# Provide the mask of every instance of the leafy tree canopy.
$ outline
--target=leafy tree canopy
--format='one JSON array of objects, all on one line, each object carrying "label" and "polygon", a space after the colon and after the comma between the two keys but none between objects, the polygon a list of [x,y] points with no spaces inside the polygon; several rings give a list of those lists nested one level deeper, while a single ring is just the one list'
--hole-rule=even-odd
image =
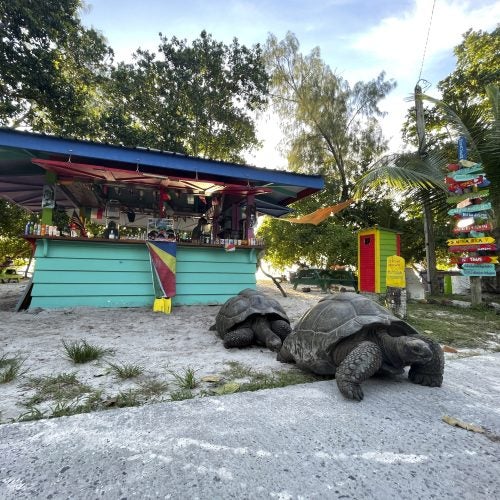
[{"label": "leafy tree canopy", "polygon": [[210,34],[202,31],[200,37],[190,44],[175,37],[169,40],[160,33],[160,42],[158,54],[139,49],[135,54],[135,62],[131,64],[122,63],[113,69],[106,91],[107,105],[103,120],[107,125],[105,129],[106,140],[123,142],[129,145],[140,145],[223,160],[242,161],[241,153],[257,145],[253,115],[254,111],[262,108],[266,102],[268,79],[258,45],[250,49],[238,43],[235,38],[230,46],[214,40]]},{"label": "leafy tree canopy", "polygon": [[16,128],[22,127],[38,131],[72,135],[84,138],[95,138],[95,104],[98,97],[97,87],[104,77],[113,54],[101,35],[94,30],[83,27],[77,14],[82,5],[81,0],[47,0],[40,2],[25,0],[0,0],[0,125]]},{"label": "leafy tree canopy", "polygon": [[335,200],[345,200],[349,198],[353,180],[386,148],[377,119],[383,114],[378,107],[379,103],[395,86],[394,81],[386,81],[384,73],[368,83],[358,82],[353,86],[336,74],[322,61],[318,47],[305,57],[299,51],[299,43],[294,34],[288,33],[285,39],[279,42],[273,34],[268,37],[265,53],[267,66],[271,76],[271,89],[275,108],[281,119],[285,138],[289,165],[292,170],[310,173],[319,173],[338,186],[331,203]]}]

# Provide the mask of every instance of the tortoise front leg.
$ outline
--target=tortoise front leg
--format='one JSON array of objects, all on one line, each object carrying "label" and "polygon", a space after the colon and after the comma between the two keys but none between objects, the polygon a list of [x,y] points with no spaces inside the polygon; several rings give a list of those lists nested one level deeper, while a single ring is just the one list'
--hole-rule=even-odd
[{"label": "tortoise front leg", "polygon": [[369,378],[380,369],[383,360],[381,351],[377,344],[366,341],[361,343],[348,354],[340,364],[336,372],[335,376],[338,387],[341,393],[347,398],[361,401],[364,397],[360,384]]},{"label": "tortoise front leg", "polygon": [[275,333],[271,329],[268,320],[264,317],[258,317],[254,319],[253,324],[252,325],[256,340],[258,344],[264,345],[273,351],[279,351],[282,345],[282,341],[280,337]]},{"label": "tortoise front leg", "polygon": [[283,342],[287,336],[291,333],[291,328],[290,324],[286,321],[282,319],[278,319],[280,320],[274,320],[270,322],[270,329],[280,337]]},{"label": "tortoise front leg", "polygon": [[425,363],[413,363],[410,368],[408,375],[409,380],[414,383],[421,385],[433,387],[439,387],[442,385],[444,368],[444,355],[441,346],[435,341],[420,335],[414,337],[420,339],[427,343],[433,354],[431,360]]},{"label": "tortoise front leg", "polygon": [[250,346],[253,342],[254,338],[254,333],[252,329],[249,325],[240,325],[238,328],[230,331],[225,334],[223,340],[223,344],[225,348],[232,348],[234,347],[241,348]]}]

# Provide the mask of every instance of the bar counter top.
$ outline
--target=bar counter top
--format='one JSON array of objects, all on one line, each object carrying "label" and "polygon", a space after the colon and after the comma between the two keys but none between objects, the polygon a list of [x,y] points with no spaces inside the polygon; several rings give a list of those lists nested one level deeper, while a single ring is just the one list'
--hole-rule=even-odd
[{"label": "bar counter top", "polygon": [[[165,242],[168,240],[155,240],[131,239],[119,238],[121,239],[95,238],[75,237],[59,236],[34,235],[22,235],[27,240],[49,240],[64,241],[87,242],[121,244],[143,244],[148,241],[155,242]],[[189,247],[223,248],[223,244],[190,242],[174,241],[178,246]],[[264,245],[234,245],[238,248],[250,248],[263,249]]]}]

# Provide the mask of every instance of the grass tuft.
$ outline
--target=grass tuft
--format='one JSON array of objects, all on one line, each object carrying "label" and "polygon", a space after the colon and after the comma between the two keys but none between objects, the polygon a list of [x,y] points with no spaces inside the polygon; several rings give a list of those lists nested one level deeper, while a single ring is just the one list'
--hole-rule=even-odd
[{"label": "grass tuft", "polygon": [[75,363],[84,363],[99,359],[114,352],[112,349],[106,349],[89,343],[83,339],[80,342],[76,341],[70,342],[62,341],[63,346],[67,356],[70,359]]},{"label": "grass tuft", "polygon": [[8,383],[27,372],[27,370],[22,370],[22,366],[26,359],[22,359],[19,357],[7,358],[5,354],[0,357],[0,384]]},{"label": "grass tuft", "polygon": [[123,379],[128,379],[136,377],[140,375],[144,372],[144,368],[142,366],[133,364],[121,364],[121,365],[108,362],[109,367],[116,377]]},{"label": "grass tuft", "polygon": [[196,370],[191,367],[185,368],[183,373],[179,373],[172,371],[168,371],[174,378],[176,382],[180,389],[190,390],[196,388],[198,384],[195,374]]},{"label": "grass tuft", "polygon": [[31,377],[27,382],[23,384],[23,388],[33,389],[37,392],[24,404],[28,407],[45,401],[54,400],[56,401],[71,400],[84,394],[93,392],[91,387],[78,381],[76,377],[76,373],[61,373],[57,375],[41,377]]},{"label": "grass tuft", "polygon": [[179,401],[186,400],[194,398],[194,394],[189,390],[185,389],[181,389],[170,394],[170,400],[173,401]]},{"label": "grass tuft", "polygon": [[168,389],[168,384],[164,381],[156,379],[150,379],[141,383],[138,390],[144,397],[148,398],[161,395]]}]

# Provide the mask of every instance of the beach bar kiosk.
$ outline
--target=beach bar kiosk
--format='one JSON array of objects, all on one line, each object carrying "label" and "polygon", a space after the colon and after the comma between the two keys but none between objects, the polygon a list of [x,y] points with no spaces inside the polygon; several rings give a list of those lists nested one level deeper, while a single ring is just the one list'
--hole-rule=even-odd
[{"label": "beach bar kiosk", "polygon": [[256,288],[256,265],[263,246],[255,234],[257,216],[264,214],[279,217],[291,212],[288,205],[322,189],[325,183],[321,177],[187,156],[163,151],[119,146],[4,129],[0,129],[0,196],[33,212],[33,223],[26,228],[24,236],[34,250],[34,273],[19,308],[110,307],[132,307],[151,306],[159,296],[158,281],[161,289],[160,296],[169,295],[173,305],[221,304],[244,288]]},{"label": "beach bar kiosk", "polygon": [[394,255],[400,256],[400,233],[393,230],[381,228],[376,225],[374,227],[361,230],[358,233],[358,289],[362,292],[385,293],[386,289],[387,258]]}]

